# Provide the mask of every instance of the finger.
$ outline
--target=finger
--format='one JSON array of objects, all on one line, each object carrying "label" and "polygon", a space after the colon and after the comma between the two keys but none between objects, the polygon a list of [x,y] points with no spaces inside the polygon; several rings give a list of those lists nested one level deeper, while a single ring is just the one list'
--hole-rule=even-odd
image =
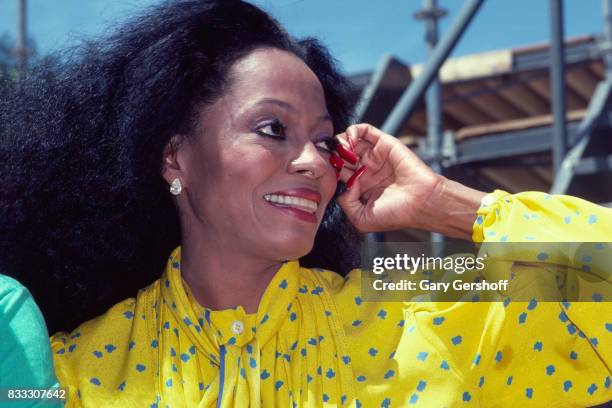
[{"label": "finger", "polygon": [[344,166],[345,165],[345,161],[338,155],[334,153],[333,152],[330,156],[329,161],[333,168],[339,173]]},{"label": "finger", "polygon": [[413,156],[412,152],[402,143],[395,137],[382,131],[379,129],[367,123],[363,123],[350,126],[347,130],[346,133],[352,137],[358,138],[361,142],[369,144],[372,148],[371,150],[379,157],[386,157],[394,149],[401,146],[402,154],[408,154],[409,156]]},{"label": "finger", "polygon": [[363,208],[363,204],[360,200],[361,190],[361,185],[358,176],[353,182],[351,188],[349,188],[342,194],[338,196],[337,201],[351,222],[355,223],[355,219],[359,219],[359,215]]},{"label": "finger", "polygon": [[349,135],[346,131],[337,135],[336,136],[337,140],[346,148],[351,151],[355,153],[360,157],[365,148],[372,147],[372,144],[359,137],[354,135]]},{"label": "finger", "polygon": [[347,189],[350,189],[359,178],[364,174],[366,170],[366,166],[361,166],[360,168],[356,170],[352,176],[349,179],[346,184],[347,184]]},{"label": "finger", "polygon": [[340,156],[351,164],[355,165],[359,161],[359,157],[357,154],[346,147],[341,143],[339,143],[336,150]]},{"label": "finger", "polygon": [[[345,164],[340,170],[338,174],[339,174],[338,180],[341,181],[345,183],[350,179],[356,169],[355,166],[349,164],[345,162]],[[335,170],[338,171],[338,169]]]},{"label": "finger", "polygon": [[346,183],[348,188],[350,188],[349,182],[351,185],[356,178],[360,178],[365,171],[367,166],[361,164],[351,165],[344,161],[344,165],[340,166],[332,165],[336,171],[338,175],[337,179]]},{"label": "finger", "polygon": [[[367,123],[363,123],[349,126],[345,133],[353,139],[358,139],[360,144],[366,144],[372,147],[369,151],[359,150],[360,157],[366,161],[372,155],[379,159],[386,159],[391,154],[395,155],[395,159],[398,159],[398,155],[407,158],[421,162],[418,156],[396,138]],[[375,163],[367,163],[372,165]]]},{"label": "finger", "polygon": [[366,141],[354,135],[349,135],[345,130],[344,132],[337,134],[336,137],[341,144],[349,150],[356,153],[360,156],[360,150],[359,152],[360,147],[363,147],[363,145]]},{"label": "finger", "polygon": [[347,135],[347,140],[349,144],[350,150],[352,151],[356,151],[355,149],[355,145],[351,137]]},{"label": "finger", "polygon": [[[335,150],[330,159],[330,161],[335,160],[341,160],[344,162],[344,166],[348,168],[353,170],[357,168],[360,157],[353,151],[348,147],[349,143],[340,135],[336,135],[337,143]],[[332,166],[338,170],[338,166],[335,166],[332,161]],[[333,157],[336,154],[337,159]]]},{"label": "finger", "polygon": [[345,132],[347,136],[351,138],[351,140],[356,141],[364,140],[376,146],[380,138],[394,138],[394,137],[369,124],[365,123],[350,125]]},{"label": "finger", "polygon": [[[348,184],[351,180],[361,176],[366,166],[359,164],[351,165],[340,157],[337,153],[332,153],[329,158],[329,161],[332,167],[335,171],[336,177],[338,181],[344,182]],[[360,173],[356,176],[355,175],[356,173]]]},{"label": "finger", "polygon": [[346,148],[350,150],[354,151],[354,143],[351,141],[349,141],[347,136],[345,132],[338,134],[335,136],[339,143],[340,143]]}]

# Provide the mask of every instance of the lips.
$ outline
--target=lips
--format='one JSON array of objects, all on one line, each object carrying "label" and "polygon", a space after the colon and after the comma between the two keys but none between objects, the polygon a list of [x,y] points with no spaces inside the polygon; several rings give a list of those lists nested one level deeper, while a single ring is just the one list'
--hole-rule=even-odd
[{"label": "lips", "polygon": [[278,191],[265,195],[264,198],[267,202],[276,208],[288,214],[307,222],[316,223],[317,221],[316,212],[321,201],[321,195],[316,191],[305,188],[297,188],[288,190]]},{"label": "lips", "polygon": [[312,213],[316,212],[318,205],[315,201],[310,200],[300,197],[283,195],[273,194],[269,194],[264,196],[265,200],[271,203],[278,204],[298,209],[304,211]]},{"label": "lips", "polygon": [[291,189],[270,193],[270,195],[279,195],[293,197],[303,198],[314,202],[318,205],[321,201],[321,194],[314,190],[306,188],[297,188],[295,189]]}]

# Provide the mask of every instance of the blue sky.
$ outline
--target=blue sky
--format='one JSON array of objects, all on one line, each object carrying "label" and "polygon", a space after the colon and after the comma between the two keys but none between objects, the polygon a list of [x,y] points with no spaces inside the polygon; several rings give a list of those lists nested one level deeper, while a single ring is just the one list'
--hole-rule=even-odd
[{"label": "blue sky", "polygon": [[[255,0],[254,2],[278,18],[292,34],[299,36],[315,36],[321,39],[341,63],[347,73],[356,73],[373,69],[385,54],[391,53],[408,63],[422,62],[426,56],[423,24],[412,19],[414,12],[421,8],[421,0]],[[42,52],[72,44],[81,38],[103,34],[108,26],[119,22],[132,12],[160,0],[28,0],[29,32]],[[548,0],[487,0],[453,54],[462,55],[547,41],[549,36]],[[587,34],[600,34],[604,28],[601,12],[601,0],[565,0],[566,37]],[[17,14],[17,0],[0,0],[0,34],[7,32],[15,37]],[[463,0],[439,0],[440,4],[449,10],[449,15],[442,21],[442,31],[446,28],[463,4]]]}]

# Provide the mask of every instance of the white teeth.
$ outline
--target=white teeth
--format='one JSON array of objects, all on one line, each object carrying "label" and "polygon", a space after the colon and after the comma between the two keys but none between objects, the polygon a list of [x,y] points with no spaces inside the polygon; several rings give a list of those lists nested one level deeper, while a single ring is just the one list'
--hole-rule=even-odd
[{"label": "white teeth", "polygon": [[280,195],[274,194],[265,194],[264,199],[270,202],[273,202],[295,207],[301,210],[312,212],[314,213],[318,208],[318,204],[314,201],[306,199],[300,197]]}]

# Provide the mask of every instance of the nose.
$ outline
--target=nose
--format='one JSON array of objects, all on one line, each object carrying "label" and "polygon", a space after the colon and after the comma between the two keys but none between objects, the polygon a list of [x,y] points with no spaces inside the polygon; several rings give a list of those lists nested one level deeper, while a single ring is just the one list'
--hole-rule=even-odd
[{"label": "nose", "polygon": [[328,161],[318,149],[313,142],[305,143],[295,157],[290,162],[288,172],[302,174],[315,179],[321,177],[331,167]]}]

